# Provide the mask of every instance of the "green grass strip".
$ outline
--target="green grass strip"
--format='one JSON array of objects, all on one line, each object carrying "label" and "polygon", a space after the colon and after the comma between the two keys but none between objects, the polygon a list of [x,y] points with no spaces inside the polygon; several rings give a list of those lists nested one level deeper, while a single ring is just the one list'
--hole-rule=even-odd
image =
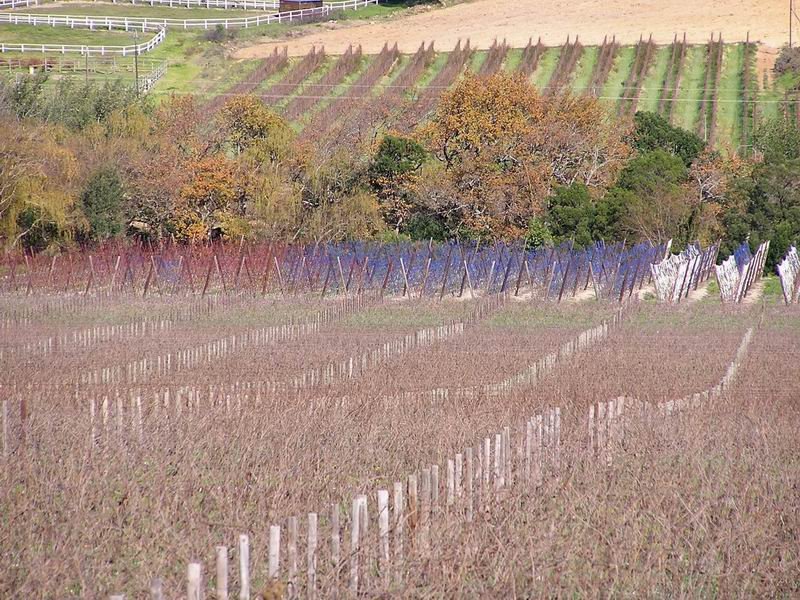
[{"label": "green grass strip", "polygon": [[290,94],[276,103],[276,107],[282,110],[286,107],[291,100],[298,96],[306,93],[314,95],[323,90],[312,86],[320,81],[336,62],[339,57],[327,55],[324,61]]},{"label": "green grass strip", "polygon": [[741,101],[742,71],[744,56],[744,45],[739,43],[734,45],[726,45],[723,50],[722,70],[718,92],[718,107],[716,117],[717,138],[720,149],[727,153],[738,151],[741,141],[741,130],[742,108]]},{"label": "green grass strip", "polygon": [[294,122],[295,128],[302,129],[311,119],[313,115],[324,109],[333,101],[337,98],[346,94],[350,89],[350,85],[357,81],[358,79],[369,66],[377,55],[363,55],[359,66],[342,81],[343,82],[331,90],[327,98],[323,99],[318,103],[299,120]]},{"label": "green grass strip", "polygon": [[481,67],[488,58],[488,50],[480,50],[473,53],[470,60],[466,69],[474,73],[478,73]]},{"label": "green grass strip", "polygon": [[689,131],[695,131],[697,121],[699,117],[700,107],[704,92],[707,51],[707,45],[695,45],[688,48],[684,70],[674,112],[674,124]]},{"label": "green grass strip", "polygon": [[520,63],[522,56],[522,49],[516,48],[514,49],[510,49],[507,54],[504,62],[502,70],[506,72],[514,72],[518,67]]},{"label": "green grass strip", "polygon": [[639,99],[637,110],[639,111],[658,112],[659,100],[666,75],[669,65],[669,60],[671,55],[672,47],[669,45],[657,48],[649,71],[642,87]]},{"label": "green grass strip", "polygon": [[623,92],[624,85],[633,66],[636,52],[635,46],[624,46],[619,48],[614,60],[614,63],[602,91],[601,96],[610,104],[613,109],[616,109]]},{"label": "green grass strip", "polygon": [[56,45],[121,46],[131,45],[135,43],[144,43],[155,36],[156,32],[140,32],[136,37],[132,32],[100,30],[91,30],[80,28],[36,26],[30,25],[5,25],[0,25],[0,42],[9,44]]},{"label": "green grass strip", "polygon": [[584,94],[591,82],[592,74],[599,55],[600,48],[597,46],[584,47],[584,48],[572,75],[572,79],[571,88],[575,94]]},{"label": "green grass strip", "polygon": [[19,10],[24,13],[56,15],[85,16],[106,16],[119,18],[132,17],[178,19],[228,19],[250,17],[255,17],[261,15],[273,14],[277,11],[255,11],[176,7],[123,4],[109,4],[105,3],[91,4],[77,4],[56,6],[49,4],[34,8]]},{"label": "green grass strip", "polygon": [[542,55],[532,76],[532,81],[535,86],[542,91],[551,79],[557,65],[563,47],[552,47],[546,49]]},{"label": "green grass strip", "polygon": [[419,93],[419,91],[427,87],[445,65],[449,57],[449,52],[441,52],[436,54],[433,61],[423,73],[416,85],[414,89],[408,92],[409,95],[414,95]]}]

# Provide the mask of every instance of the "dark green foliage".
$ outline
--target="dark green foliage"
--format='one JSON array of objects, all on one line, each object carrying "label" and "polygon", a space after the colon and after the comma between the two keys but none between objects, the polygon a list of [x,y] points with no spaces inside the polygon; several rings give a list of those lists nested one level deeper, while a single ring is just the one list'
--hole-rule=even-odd
[{"label": "dark green foliage", "polygon": [[401,230],[402,233],[408,236],[413,240],[426,240],[443,241],[448,238],[448,234],[447,229],[442,221],[432,214],[419,213],[412,215]]},{"label": "dark green foliage", "polygon": [[800,158],[800,133],[793,119],[782,117],[778,117],[768,120],[761,124],[754,135],[754,148],[763,155],[765,162],[769,162],[785,160],[792,160]]},{"label": "dark green foliage", "polygon": [[631,191],[640,196],[653,195],[663,186],[677,185],[685,181],[687,176],[687,170],[681,159],[677,156],[660,149],[656,149],[634,158],[628,163],[620,174],[617,185],[623,189]]},{"label": "dark green foliage", "polygon": [[81,197],[81,207],[89,225],[88,237],[95,241],[102,241],[120,235],[123,230],[123,220],[122,213],[125,197],[122,183],[115,169],[110,167],[106,167],[96,172],[87,183]]},{"label": "dark green foliage", "polygon": [[558,187],[549,202],[548,227],[557,243],[572,239],[577,246],[585,246],[593,243],[593,232],[595,216],[595,208],[587,186],[580,184],[572,184],[570,187]]},{"label": "dark green foliage", "polygon": [[423,147],[415,141],[408,138],[387,135],[382,140],[370,166],[369,172],[371,180],[376,181],[381,178],[391,178],[418,170],[426,160],[428,154]]},{"label": "dark green foliage", "polygon": [[62,238],[62,232],[58,224],[49,219],[46,212],[33,205],[28,205],[17,217],[17,225],[21,233],[20,238],[22,245],[25,249],[36,251],[42,251],[52,244],[60,242]]},{"label": "dark green foliage", "polygon": [[543,246],[552,244],[553,240],[552,234],[548,226],[544,221],[537,217],[533,217],[529,221],[525,239],[527,247],[532,248],[537,248]]},{"label": "dark green foliage", "polygon": [[726,211],[722,219],[726,235],[720,250],[721,255],[728,255],[742,242],[749,238],[750,245],[753,250],[763,241],[769,239],[771,243],[766,265],[767,271],[772,271],[791,245],[800,242],[800,159],[789,161],[763,163],[754,170],[752,177],[741,178],[735,182],[736,195],[744,199],[743,206]]},{"label": "dark green foliage", "polygon": [[633,192],[619,188],[611,188],[605,196],[596,202],[593,229],[594,240],[617,241],[625,239],[625,233],[623,222],[627,209],[635,196]]},{"label": "dark green foliage", "polygon": [[634,118],[635,129],[632,142],[634,147],[640,152],[647,152],[657,150],[662,150],[679,157],[683,162],[687,168],[705,148],[705,143],[695,134],[673,126],[664,118],[656,113],[644,112],[637,112]]}]

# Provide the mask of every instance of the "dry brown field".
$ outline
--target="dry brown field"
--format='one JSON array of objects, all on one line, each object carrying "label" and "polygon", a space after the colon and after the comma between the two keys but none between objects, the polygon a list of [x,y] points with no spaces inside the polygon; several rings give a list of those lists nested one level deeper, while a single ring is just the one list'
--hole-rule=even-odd
[{"label": "dry brown field", "polygon": [[303,56],[313,47],[323,46],[328,53],[341,54],[352,44],[361,44],[365,54],[378,54],[385,42],[397,43],[401,52],[412,53],[424,42],[434,41],[439,50],[449,50],[460,40],[469,40],[473,48],[488,49],[495,40],[504,40],[512,47],[523,48],[530,38],[540,37],[547,46],[561,44],[569,36],[578,36],[583,45],[600,45],[606,36],[616,35],[618,43],[633,44],[652,33],[655,43],[670,44],[675,34],[686,33],[689,43],[705,43],[711,32],[722,32],[726,42],[744,41],[749,33],[751,39],[776,49],[788,41],[788,3],[777,0],[711,0],[700,2],[689,0],[577,0],[569,2],[557,0],[474,0],[436,9],[423,8],[412,13],[382,20],[325,24],[312,29],[305,35],[274,42],[253,44],[236,52],[236,58],[266,57],[275,47],[287,45],[291,56]]},{"label": "dry brown field", "polygon": [[[154,598],[153,581],[159,581],[163,598],[220,598],[221,564],[226,565],[228,597],[551,597],[574,596],[791,597],[800,592],[800,500],[800,415],[799,314],[770,296],[745,307],[725,307],[712,297],[674,308],[635,298],[624,306],[591,300],[558,304],[539,300],[377,300],[352,307],[312,329],[300,329],[345,299],[302,297],[203,301],[181,298],[134,300],[121,296],[100,303],[27,300],[29,311],[20,319],[24,298],[1,298],[3,451],[0,467],[0,596],[7,598]],[[170,371],[121,369],[112,381],[82,381],[80,373],[161,356],[171,354]],[[620,415],[590,431],[589,408],[621,396]],[[242,595],[240,535],[248,535],[249,596]],[[128,334],[124,328],[149,317],[171,325],[142,335]],[[190,564],[201,565],[201,596],[195,596],[186,572]],[[43,355],[36,344],[53,337],[67,341]],[[378,514],[381,490],[389,492],[385,513]],[[290,335],[286,340],[267,340],[267,330]],[[535,377],[513,379],[537,364]],[[482,390],[468,397],[456,393],[466,387]],[[188,348],[205,348],[188,358],[180,354]],[[668,401],[695,397],[667,410]],[[368,513],[359,515],[362,494]]]}]

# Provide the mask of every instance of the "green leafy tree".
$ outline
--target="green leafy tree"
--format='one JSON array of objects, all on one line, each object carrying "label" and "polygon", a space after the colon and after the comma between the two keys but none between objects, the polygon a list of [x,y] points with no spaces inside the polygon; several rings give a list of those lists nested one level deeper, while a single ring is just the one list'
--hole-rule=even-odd
[{"label": "green leafy tree", "polygon": [[751,245],[755,249],[762,241],[770,240],[770,248],[767,260],[767,269],[772,271],[790,245],[800,241],[800,158],[789,161],[774,162],[761,164],[755,169],[751,178],[737,182],[746,195],[746,203],[743,210],[731,210],[723,217],[727,233],[727,243],[721,250],[730,253],[735,246],[749,237]]},{"label": "green leafy tree", "polygon": [[641,196],[655,193],[659,187],[673,185],[678,185],[685,182],[687,177],[687,169],[680,158],[663,150],[658,149],[653,151],[645,153],[630,160],[621,173],[617,183],[618,187],[631,191]]},{"label": "green leafy tree", "polygon": [[[683,160],[678,156],[661,149],[657,149],[642,154],[629,161],[621,173],[615,190],[607,195],[604,210],[604,229],[613,229],[618,237],[622,233],[629,239],[657,242],[672,238],[676,246],[684,245],[694,234],[692,230],[693,216],[697,203],[691,201],[692,194],[688,184],[688,172]],[[614,223],[613,216],[619,216],[621,220]]]},{"label": "green leafy tree", "polygon": [[428,156],[426,151],[416,140],[387,134],[382,140],[369,166],[367,175],[371,186],[379,200],[384,220],[396,233],[405,232],[413,237],[415,233],[410,229],[417,229],[417,225],[409,222],[413,215],[422,209],[416,201],[416,196],[413,191],[414,183]]},{"label": "green leafy tree", "polygon": [[381,141],[369,168],[369,175],[372,181],[379,182],[385,178],[392,178],[417,171],[427,159],[428,153],[418,142],[412,139],[393,135],[386,135]]},{"label": "green leafy tree", "polygon": [[528,227],[525,238],[527,247],[532,248],[536,248],[547,245],[552,244],[553,240],[552,234],[546,222],[538,217],[532,217],[528,223]]},{"label": "green leafy tree", "polygon": [[88,181],[80,197],[81,207],[89,226],[89,237],[96,241],[102,241],[120,235],[124,230],[123,214],[125,195],[122,182],[115,168],[111,167],[104,167],[96,172]]},{"label": "green leafy tree", "polygon": [[595,208],[588,188],[582,184],[573,184],[569,186],[557,187],[549,202],[547,225],[557,243],[572,239],[576,245],[581,246],[590,245],[593,241],[593,232],[595,216]]},{"label": "green leafy tree", "polygon": [[656,150],[662,150],[680,158],[687,168],[705,148],[703,140],[693,133],[673,126],[663,117],[655,113],[647,112],[637,112],[634,118],[633,147],[642,153]]},{"label": "green leafy tree", "polygon": [[754,145],[755,150],[762,154],[764,161],[768,163],[786,160],[794,160],[800,158],[800,133],[794,120],[782,116],[766,120],[761,124],[755,134]]}]

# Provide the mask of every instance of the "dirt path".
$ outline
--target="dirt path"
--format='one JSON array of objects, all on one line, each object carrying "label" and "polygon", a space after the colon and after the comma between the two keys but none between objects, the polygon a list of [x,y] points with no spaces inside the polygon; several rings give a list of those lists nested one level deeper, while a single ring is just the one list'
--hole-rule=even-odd
[{"label": "dirt path", "polygon": [[594,300],[596,297],[595,291],[593,287],[591,287],[584,290],[579,291],[574,297],[567,299],[567,303],[572,304],[582,303],[587,301]]},{"label": "dirt path", "polygon": [[764,281],[763,279],[759,279],[759,280],[752,284],[746,295],[741,302],[742,305],[752,305],[756,303],[761,297],[763,295]]},{"label": "dirt path", "polygon": [[774,47],[780,47],[789,39],[785,0],[572,0],[476,0],[440,9],[421,11],[380,21],[325,24],[310,28],[305,36],[244,47],[235,53],[235,58],[256,58],[266,56],[275,45],[288,45],[290,55],[304,55],[313,46],[323,45],[327,53],[340,54],[352,43],[362,45],[365,53],[378,53],[385,42],[397,43],[403,53],[415,52],[421,42],[434,40],[438,50],[451,50],[459,39],[469,39],[474,47],[488,48],[495,39],[504,39],[513,47],[524,47],[530,37],[541,36],[544,43],[551,45],[564,43],[568,35],[578,36],[585,45],[599,45],[605,36],[615,34],[620,43],[636,43],[641,35],[652,35],[657,43],[671,43],[674,34],[686,32],[689,42],[706,42],[712,32],[722,32],[725,42],[744,41],[749,30],[750,39]]},{"label": "dirt path", "polygon": [[756,63],[757,83],[760,90],[768,89],[772,85],[774,73],[773,70],[780,51],[776,48],[761,45],[758,49],[756,56]]},{"label": "dirt path", "polygon": [[708,286],[711,280],[710,278],[704,282],[696,289],[689,292],[687,300],[687,303],[692,304],[701,300],[708,296]]}]

